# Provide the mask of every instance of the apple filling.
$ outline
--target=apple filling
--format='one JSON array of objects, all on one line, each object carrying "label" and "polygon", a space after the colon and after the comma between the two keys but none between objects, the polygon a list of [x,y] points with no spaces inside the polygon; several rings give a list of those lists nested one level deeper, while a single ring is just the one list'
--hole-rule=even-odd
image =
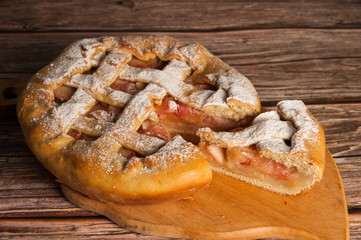
[{"label": "apple filling", "polygon": [[255,180],[258,181],[267,182],[273,186],[291,188],[302,185],[307,185],[308,183],[313,181],[311,176],[301,174],[296,167],[289,167],[275,161],[275,160],[261,156],[254,145],[246,147],[233,147],[225,148],[203,141],[201,141],[198,146],[206,156],[211,165],[217,168],[221,168],[251,180],[249,180],[250,182]]},{"label": "apple filling", "polygon": [[54,100],[57,104],[61,104],[69,100],[74,93],[75,93],[76,89],[74,88],[63,85],[60,86],[54,90]]},{"label": "apple filling", "polygon": [[82,140],[89,141],[93,141],[97,139],[97,137],[88,135],[88,134],[83,133],[78,131],[74,129],[70,129],[72,130],[69,130],[67,134],[72,137],[76,140]]},{"label": "apple filling", "polygon": [[160,105],[156,105],[154,110],[158,117],[160,123],[168,129],[173,132],[174,131],[182,133],[194,133],[200,128],[205,127],[209,127],[216,131],[226,131],[239,126],[239,122],[227,118],[210,116],[204,113],[199,110],[182,103],[175,100],[171,97],[165,97]]},{"label": "apple filling", "polygon": [[156,137],[168,142],[172,140],[172,136],[170,132],[162,125],[156,122],[149,120],[147,120],[143,122],[141,126],[138,130],[139,133],[144,134],[150,136]]},{"label": "apple filling", "polygon": [[127,159],[130,159],[134,157],[138,156],[136,152],[133,150],[128,149],[124,147],[121,147],[118,153]]},{"label": "apple filling", "polygon": [[113,106],[105,103],[99,102],[98,101],[88,112],[85,116],[91,118],[93,118],[98,120],[102,120],[108,122],[115,122],[118,118],[120,114],[123,110],[123,108]]},{"label": "apple filling", "polygon": [[163,61],[156,57],[156,58],[148,60],[148,61],[141,60],[135,57],[132,57],[131,61],[127,64],[129,64],[129,66],[137,68],[148,68],[162,70],[168,63],[168,61]]}]

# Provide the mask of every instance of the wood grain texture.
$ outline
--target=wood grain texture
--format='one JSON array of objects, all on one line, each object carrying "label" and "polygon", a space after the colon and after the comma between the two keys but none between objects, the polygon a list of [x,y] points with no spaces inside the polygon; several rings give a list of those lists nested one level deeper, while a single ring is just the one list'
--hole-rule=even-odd
[{"label": "wood grain texture", "polygon": [[[345,190],[346,198],[349,205],[351,209],[361,209],[361,156],[356,156],[354,157],[349,157],[335,158],[336,163],[338,166],[342,179]],[[360,225],[361,228],[361,222]]]},{"label": "wood grain texture", "polygon": [[[292,62],[299,61],[321,59],[361,58],[361,44],[359,40],[361,37],[361,29],[355,29],[257,29],[253,30],[221,32],[174,33],[170,32],[163,33],[181,40],[198,42],[204,46],[211,52],[232,66]],[[146,33],[133,33],[127,32],[121,33],[103,32],[99,33],[93,32],[85,33],[58,33],[4,34],[0,34],[1,51],[0,52],[0,72],[5,73],[22,73],[27,72],[34,73],[44,66],[48,64],[66,47],[74,41],[89,37],[97,37],[107,35],[148,34],[155,34],[150,32]]]},{"label": "wood grain texture", "polygon": [[311,111],[314,115],[319,121],[323,127],[325,132],[326,140],[326,144],[329,149],[332,149],[332,153],[334,157],[349,156],[360,156],[361,144],[361,133],[360,135],[361,127],[361,108],[359,102],[354,104],[329,104],[309,105]]},{"label": "wood grain texture", "polygon": [[[361,67],[361,30],[346,29],[342,30],[318,29],[277,29],[275,30],[256,30],[208,33],[169,33],[174,37],[189,41],[197,41],[204,45],[213,53],[248,77],[254,84],[264,105],[271,105],[283,99],[297,98],[301,99],[307,103],[361,102],[361,81],[357,81]],[[0,80],[4,81],[10,79],[28,79],[33,74],[52,61],[68,44],[81,38],[105,35],[113,33],[65,33],[41,34],[10,34],[0,35],[0,46],[3,46],[0,52]],[[297,44],[297,49],[293,46]]]},{"label": "wood grain texture", "polygon": [[[48,239],[52,238],[61,239],[89,239],[93,238],[100,239],[116,239],[139,240],[164,240],[170,238],[157,237],[138,234],[121,228],[104,217],[100,217],[64,218],[60,217],[52,218],[46,217],[48,218],[0,218],[0,238],[7,239]],[[361,238],[360,230],[361,230],[361,213],[349,213],[350,229],[350,240],[356,240]]]},{"label": "wood grain texture", "polygon": [[[348,219],[344,193],[340,177],[334,161],[329,152],[326,152],[325,161],[325,171],[322,180],[309,191],[293,196],[279,195],[245,183],[227,176],[213,172],[212,181],[208,187],[189,198],[178,201],[167,202],[151,205],[125,206],[93,200],[62,184],[62,191],[68,200],[78,206],[104,215],[121,226],[139,233],[160,236],[196,239],[242,239],[246,240],[269,237],[295,239],[320,239],[335,240],[348,239],[349,233]],[[323,201],[326,197],[328,201]]]},{"label": "wood grain texture", "polygon": [[20,218],[0,219],[0,238],[5,239],[49,239],[53,238],[58,239],[90,239],[94,238],[99,239],[106,239],[149,240],[155,240],[166,239],[158,237],[141,235],[121,228],[107,219],[103,217],[77,218],[72,218]]},{"label": "wood grain texture", "polygon": [[361,82],[361,78],[358,82],[361,65],[361,58],[343,58],[339,59],[322,59],[294,61],[282,63],[262,64],[247,66],[235,66],[236,69],[252,80],[262,101],[263,105],[273,105],[280,100],[293,99],[301,99],[307,104],[321,104],[355,102],[360,102]]},{"label": "wood grain texture", "polygon": [[4,19],[0,23],[0,31],[130,31],[185,31],[196,30],[201,31],[238,29],[261,28],[308,27],[316,28],[327,27],[356,27],[361,25],[360,17],[361,13],[360,2],[356,0],[342,1],[264,1],[204,1],[164,1],[130,0],[82,1],[31,1],[14,0],[14,1],[0,1],[0,15]]},{"label": "wood grain texture", "polygon": [[359,211],[355,211],[357,212],[353,212],[349,213],[350,231],[350,239],[354,239],[356,240],[361,239],[361,212]]},{"label": "wood grain texture", "polygon": [[35,157],[0,157],[0,218],[9,217],[47,217],[56,215],[57,216],[91,216],[98,215],[88,211],[75,207],[64,199],[60,189],[59,183],[57,183],[55,178],[43,167]]},{"label": "wood grain texture", "polygon": [[19,123],[16,117],[11,117],[7,118],[0,118],[0,157],[7,156],[29,156],[33,155],[27,146]]}]

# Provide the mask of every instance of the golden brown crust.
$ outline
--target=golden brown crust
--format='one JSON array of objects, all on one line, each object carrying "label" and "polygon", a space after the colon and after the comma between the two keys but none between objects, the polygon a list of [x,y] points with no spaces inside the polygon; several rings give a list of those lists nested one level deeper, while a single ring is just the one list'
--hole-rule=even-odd
[{"label": "golden brown crust", "polygon": [[[142,159],[133,159],[128,162],[117,161],[116,156],[106,149],[100,146],[91,147],[79,146],[87,143],[74,144],[69,147],[75,150],[63,150],[50,158],[48,168],[57,176],[61,176],[60,181],[66,184],[76,190],[98,200],[114,202],[124,204],[134,204],[155,203],[164,200],[178,199],[192,194],[208,185],[211,176],[208,164],[201,153],[195,147],[190,144],[181,151],[189,151],[189,153],[182,155],[175,153],[160,152]],[[107,164],[102,157],[107,158]],[[167,161],[167,165],[165,166],[163,161]]]},{"label": "golden brown crust", "polygon": [[[46,168],[62,182],[74,189],[96,199],[120,203],[135,204],[157,202],[162,200],[182,198],[204,187],[210,182],[211,174],[208,163],[197,147],[184,141],[181,137],[176,137],[169,143],[147,136],[142,136],[136,132],[144,120],[148,118],[155,102],[161,101],[165,94],[173,94],[176,99],[211,114],[238,119],[258,114],[260,107],[258,96],[252,84],[243,76],[211,54],[203,47],[198,44],[181,42],[166,36],[129,36],[116,38],[110,37],[80,40],[71,45],[55,60],[32,77],[19,101],[17,109],[19,120],[29,147]],[[124,111],[117,122],[113,124],[99,122],[89,125],[91,121],[83,121],[82,117],[99,101],[113,104],[117,107],[123,107]],[[207,75],[219,88],[219,93],[224,95],[219,99],[215,91],[201,91],[190,85],[180,89],[173,89],[174,84],[170,84],[169,77],[179,78],[179,83],[183,84],[183,79],[190,74],[194,77],[201,74]],[[145,89],[133,96],[110,89],[110,84],[119,76],[130,81],[142,81],[148,84]],[[133,55],[142,60],[159,59],[169,62],[162,73],[152,70],[139,71],[127,66]],[[95,130],[93,134],[100,137],[93,141],[77,140],[67,134],[75,125]],[[55,102],[54,91],[62,84],[76,89],[74,95],[66,102],[60,105]],[[133,148],[141,155],[128,160],[118,154],[122,147]],[[236,95],[243,92],[248,92],[248,98]],[[247,89],[237,89],[239,81]],[[207,97],[215,96],[212,102],[207,102]],[[161,74],[159,79],[154,79],[154,73]],[[93,75],[86,73],[95,67]],[[139,140],[142,145],[128,136]]]}]

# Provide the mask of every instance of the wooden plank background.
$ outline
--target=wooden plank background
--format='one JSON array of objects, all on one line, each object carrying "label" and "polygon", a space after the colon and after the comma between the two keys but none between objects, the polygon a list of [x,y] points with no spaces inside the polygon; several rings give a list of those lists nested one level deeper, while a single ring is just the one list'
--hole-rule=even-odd
[{"label": "wooden plank background", "polygon": [[[25,1],[16,0],[12,1],[0,1],[0,81],[27,79],[57,56],[69,43],[82,38],[109,35],[164,33],[183,40],[199,42],[213,53],[248,77],[256,87],[263,105],[270,108],[283,99],[300,99],[306,102],[312,112],[324,127],[328,146],[339,168],[345,190],[349,212],[351,239],[361,239],[361,4],[360,0],[340,1],[152,1],[113,0],[99,1]],[[72,205],[63,198],[57,182],[36,160],[25,144],[21,130],[15,116],[0,119],[0,238],[79,238],[94,237],[108,239],[164,239],[136,234],[120,228],[105,218]]]}]

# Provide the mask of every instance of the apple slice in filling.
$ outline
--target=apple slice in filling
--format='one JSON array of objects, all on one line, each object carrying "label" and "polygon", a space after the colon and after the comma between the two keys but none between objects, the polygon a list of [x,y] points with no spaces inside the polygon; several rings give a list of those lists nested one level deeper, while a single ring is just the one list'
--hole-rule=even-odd
[{"label": "apple slice in filling", "polygon": [[205,141],[201,141],[198,146],[205,155],[214,170],[221,173],[225,174],[244,181],[253,185],[260,187],[282,194],[293,195],[307,189],[314,184],[315,180],[311,175],[300,173],[295,166],[286,166],[272,159],[260,155],[255,145],[244,147],[236,147],[224,148]]},{"label": "apple slice in filling", "polygon": [[234,173],[246,175],[250,177],[260,177],[265,174],[275,180],[279,180],[288,181],[292,180],[298,177],[298,170],[294,167],[288,167],[270,158],[260,156],[259,153],[254,145],[246,147],[235,147],[225,148],[218,146],[214,144],[210,144],[202,140],[198,145],[204,154],[206,154],[210,162],[213,166],[220,167],[231,170]]},{"label": "apple slice in filling", "polygon": [[175,100],[174,98],[167,96],[169,97],[165,97],[160,105],[156,105],[154,110],[158,117],[159,123],[166,127],[170,132],[190,134],[194,135],[196,131],[200,128],[205,127],[209,127],[216,131],[226,131],[234,128],[239,126],[241,124],[239,122],[228,118],[220,117],[210,116],[199,110],[191,107],[185,104]]}]

